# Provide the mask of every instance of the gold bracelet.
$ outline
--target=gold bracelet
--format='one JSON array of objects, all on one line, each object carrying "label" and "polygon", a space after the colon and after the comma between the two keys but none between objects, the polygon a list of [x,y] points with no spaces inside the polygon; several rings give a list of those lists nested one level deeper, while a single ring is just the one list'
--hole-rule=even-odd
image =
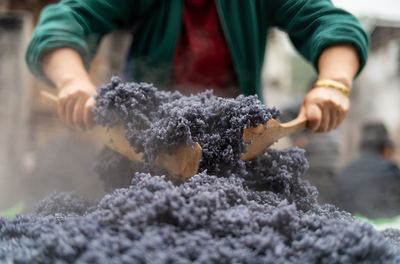
[{"label": "gold bracelet", "polygon": [[347,96],[349,96],[350,92],[350,89],[345,85],[339,82],[331,80],[318,80],[314,85],[314,87],[328,87],[336,89],[340,91],[346,95]]}]

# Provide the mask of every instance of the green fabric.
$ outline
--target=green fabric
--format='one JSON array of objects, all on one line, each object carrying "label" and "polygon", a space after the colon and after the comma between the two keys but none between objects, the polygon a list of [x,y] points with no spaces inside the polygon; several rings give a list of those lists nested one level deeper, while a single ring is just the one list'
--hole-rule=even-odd
[{"label": "green fabric", "polygon": [[[39,77],[45,79],[42,71],[41,62],[44,54],[50,50],[60,47],[70,47],[77,50],[81,55],[87,68],[96,51],[100,38],[113,29],[128,28],[135,24],[134,41],[129,54],[129,74],[132,80],[138,81],[153,82],[158,88],[165,88],[169,78],[174,54],[182,23],[182,0],[65,0],[44,9],[26,54],[26,60],[32,72]],[[276,26],[287,32],[298,51],[317,68],[319,55],[328,46],[340,43],[352,43],[359,53],[361,69],[365,65],[368,49],[368,36],[359,23],[353,16],[343,10],[334,7],[329,0],[217,0],[217,9],[228,44],[237,76],[241,93],[246,95],[257,94],[262,98],[261,75],[268,27]]]},{"label": "green fabric", "polygon": [[18,203],[10,208],[6,209],[7,210],[0,211],[0,217],[12,218],[16,216],[18,214],[22,214],[24,211],[25,207],[25,203],[21,201],[21,202]]},{"label": "green fabric", "polygon": [[365,221],[373,225],[376,230],[381,231],[390,228],[400,229],[400,216],[396,216],[391,218],[387,218],[371,219],[365,217],[360,214],[354,214],[354,216],[356,219]]}]

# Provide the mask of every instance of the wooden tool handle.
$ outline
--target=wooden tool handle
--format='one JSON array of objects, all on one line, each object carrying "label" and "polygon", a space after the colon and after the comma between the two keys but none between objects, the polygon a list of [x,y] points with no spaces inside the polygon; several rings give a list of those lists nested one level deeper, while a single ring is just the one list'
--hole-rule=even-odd
[{"label": "wooden tool handle", "polygon": [[[172,178],[184,181],[193,176],[197,173],[199,167],[199,163],[202,156],[202,148],[197,142],[192,146],[188,146],[182,142],[173,152],[172,154],[163,153],[156,157],[156,166],[164,168]],[[127,158],[133,161],[143,162],[143,153],[136,153],[129,143],[125,136],[124,130],[122,126],[119,126],[111,128],[95,125],[92,129],[93,134],[109,148]],[[56,111],[58,107],[58,97],[50,92],[42,91],[40,97],[43,104]]]},{"label": "wooden tool handle", "polygon": [[287,136],[301,131],[305,129],[307,125],[307,118],[303,117],[297,117],[297,118],[289,122],[281,124],[282,128],[284,128],[285,137],[286,136]]},{"label": "wooden tool handle", "polygon": [[[109,148],[127,158],[133,161],[142,161],[143,153],[136,153],[130,145],[124,135],[123,127],[107,128],[99,125],[95,125],[91,130],[95,137],[99,139]],[[58,100],[57,96],[49,92],[45,91],[41,91],[40,97],[41,103],[54,110],[57,110],[58,106]]]},{"label": "wooden tool handle", "polygon": [[41,91],[40,98],[41,103],[46,106],[54,110],[57,110],[58,106],[58,100],[57,96],[49,92],[45,91]]},{"label": "wooden tool handle", "polygon": [[246,161],[250,160],[254,158],[263,153],[264,153],[265,149],[281,138],[295,133],[300,131],[306,128],[307,122],[307,118],[299,117],[289,122],[281,124],[276,119],[270,119],[267,124],[268,128],[263,124],[261,124],[256,127],[252,127],[244,129],[243,134],[243,140],[250,143],[246,146],[247,151],[242,155],[241,160]]}]

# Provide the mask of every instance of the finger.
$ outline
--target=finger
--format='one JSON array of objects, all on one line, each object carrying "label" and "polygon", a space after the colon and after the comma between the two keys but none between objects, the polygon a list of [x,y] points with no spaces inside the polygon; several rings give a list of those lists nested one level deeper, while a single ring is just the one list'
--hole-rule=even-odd
[{"label": "finger", "polygon": [[95,104],[96,103],[94,97],[91,97],[86,101],[85,106],[84,113],[84,117],[83,121],[84,121],[85,128],[88,129],[92,128],[95,124],[94,119],[94,115],[92,111]]},{"label": "finger", "polygon": [[335,125],[333,129],[335,129],[343,122],[346,117],[347,113],[346,106],[341,104],[334,107],[335,112],[336,116],[336,120]]},{"label": "finger", "polygon": [[341,105],[340,115],[339,124],[337,125],[340,125],[346,118],[348,114],[349,108],[349,101],[347,104],[345,103]]},{"label": "finger", "polygon": [[302,106],[301,106],[298,116],[300,118],[306,118],[306,109],[304,105]]},{"label": "finger", "polygon": [[314,104],[310,104],[312,105],[306,106],[306,116],[308,120],[308,128],[312,131],[316,131],[320,126],[322,117],[322,113],[320,108],[316,105]]},{"label": "finger", "polygon": [[60,118],[62,122],[66,122],[65,112],[66,102],[65,98],[61,98],[63,97],[59,98],[58,97],[57,113],[58,111],[59,118]]},{"label": "finger", "polygon": [[73,112],[73,117],[72,122],[75,127],[80,129],[83,130],[84,130],[84,123],[83,119],[85,105],[86,99],[85,97],[81,97],[76,100]]},{"label": "finger", "polygon": [[346,114],[342,113],[340,113],[339,116],[335,129],[340,126],[340,125],[344,120],[346,116]]},{"label": "finger", "polygon": [[326,132],[330,131],[336,128],[338,121],[340,113],[335,107],[331,107],[329,110],[329,114],[330,118],[328,128]]},{"label": "finger", "polygon": [[69,98],[71,99],[67,100],[65,108],[65,121],[68,125],[73,126],[73,118],[74,108],[76,100],[75,98]]},{"label": "finger", "polygon": [[338,116],[336,124],[334,129],[336,129],[344,120],[346,116],[346,111],[342,110],[338,110]]},{"label": "finger", "polygon": [[316,132],[321,133],[323,133],[329,131],[329,127],[331,116],[330,110],[326,107],[324,108],[321,107],[322,117],[321,120],[320,125],[316,130]]},{"label": "finger", "polygon": [[340,111],[335,111],[335,121],[332,125],[332,128],[331,129],[333,130],[337,128],[340,124],[340,118],[341,114]]}]

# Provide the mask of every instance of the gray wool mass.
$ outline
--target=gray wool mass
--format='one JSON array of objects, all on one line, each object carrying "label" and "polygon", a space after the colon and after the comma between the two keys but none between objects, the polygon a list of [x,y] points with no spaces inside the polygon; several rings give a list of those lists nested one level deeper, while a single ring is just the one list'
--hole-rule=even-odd
[{"label": "gray wool mass", "polygon": [[[35,213],[17,216],[12,219],[0,218],[0,263],[7,263],[276,263],[400,263],[400,256],[396,231],[380,233],[367,223],[355,220],[349,213],[337,210],[333,205],[320,205],[316,202],[317,190],[299,177],[309,168],[302,149],[294,148],[279,151],[271,149],[256,159],[245,163],[238,160],[245,149],[245,144],[241,139],[242,128],[266,122],[280,113],[275,109],[266,107],[255,97],[240,96],[235,99],[218,98],[208,92],[186,97],[178,93],[162,92],[148,84],[124,83],[114,76],[110,84],[100,87],[95,111],[98,123],[112,127],[122,122],[127,130],[127,137],[132,147],[145,153],[146,165],[131,164],[131,184],[125,188],[116,189],[95,204],[75,195],[66,193],[52,194],[39,203]],[[181,185],[173,183],[163,176],[147,173],[157,153],[167,151],[183,141],[191,145],[198,140],[204,151],[199,173]],[[107,159],[111,164],[118,159]]]}]

